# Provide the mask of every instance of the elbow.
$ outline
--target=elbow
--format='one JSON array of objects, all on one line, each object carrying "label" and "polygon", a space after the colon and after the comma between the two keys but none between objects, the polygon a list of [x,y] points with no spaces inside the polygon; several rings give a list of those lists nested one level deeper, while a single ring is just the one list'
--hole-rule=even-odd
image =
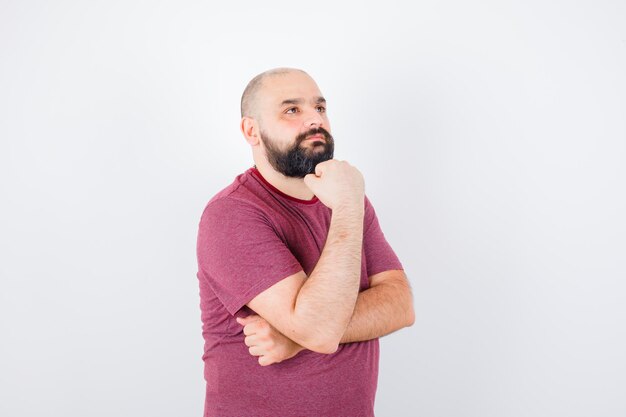
[{"label": "elbow", "polygon": [[411,327],[415,322],[415,317],[413,297],[411,293],[409,287],[409,290],[406,304],[405,315],[405,327]]},{"label": "elbow", "polygon": [[338,351],[336,350],[339,349],[339,343],[326,343],[328,344],[311,346],[311,351],[323,354],[324,355],[329,355]]},{"label": "elbow", "polygon": [[332,323],[326,323],[319,321],[311,321],[293,320],[293,330],[291,339],[308,350],[322,354],[332,354],[337,351],[345,330],[345,326],[340,328]]},{"label": "elbow", "polygon": [[415,322],[415,314],[414,310],[412,297],[409,297],[408,303],[406,303],[405,314],[405,327],[411,327]]},{"label": "elbow", "polygon": [[313,346],[312,346],[310,350],[322,354],[331,354],[335,353],[338,349],[339,345],[338,343],[324,343],[326,344],[321,344]]},{"label": "elbow", "polygon": [[318,337],[318,338],[311,340],[306,341],[302,346],[314,352],[322,354],[331,354],[335,353],[338,349],[340,340],[335,338],[327,337]]},{"label": "elbow", "polygon": [[414,310],[412,306],[411,305],[406,314],[405,328],[406,327],[411,327],[415,322],[415,315]]}]

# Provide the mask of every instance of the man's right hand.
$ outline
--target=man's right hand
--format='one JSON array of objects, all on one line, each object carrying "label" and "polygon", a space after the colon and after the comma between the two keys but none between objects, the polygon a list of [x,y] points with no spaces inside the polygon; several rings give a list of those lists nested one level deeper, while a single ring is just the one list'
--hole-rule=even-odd
[{"label": "man's right hand", "polygon": [[322,203],[333,210],[345,207],[362,207],[364,203],[364,180],[362,175],[358,169],[345,161],[332,159],[318,164],[315,169],[315,174],[309,174],[304,177],[304,181],[307,186],[317,197]]}]

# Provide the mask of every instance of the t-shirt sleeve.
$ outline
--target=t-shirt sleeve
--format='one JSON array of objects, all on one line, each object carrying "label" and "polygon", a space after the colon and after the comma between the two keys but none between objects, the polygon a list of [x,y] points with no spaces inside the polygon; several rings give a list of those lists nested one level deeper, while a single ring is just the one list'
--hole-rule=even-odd
[{"label": "t-shirt sleeve", "polygon": [[302,267],[278,234],[270,221],[264,216],[263,212],[249,203],[225,197],[209,203],[204,210],[199,227],[197,250],[199,272],[203,277],[230,314],[234,314],[257,295],[279,281],[300,271]]},{"label": "t-shirt sleeve", "polygon": [[404,269],[397,256],[386,239],[382,231],[374,208],[367,196],[365,198],[365,225],[363,249],[366,260],[366,265],[368,277],[389,270],[402,270]]}]

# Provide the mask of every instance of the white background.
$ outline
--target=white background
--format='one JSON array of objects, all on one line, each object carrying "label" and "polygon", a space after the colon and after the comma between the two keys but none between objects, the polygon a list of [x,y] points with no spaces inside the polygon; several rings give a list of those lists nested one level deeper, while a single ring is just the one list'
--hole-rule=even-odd
[{"label": "white background", "polygon": [[0,416],[201,416],[203,404],[202,345],[195,248],[198,221],[206,201],[252,164],[251,151],[238,130],[240,95],[249,79],[267,68],[292,65],[309,71],[328,100],[337,157],[360,167],[386,236],[402,260],[413,287],[417,317],[415,325],[381,340],[381,368],[376,408],[377,416],[533,416],[626,416],[626,263],[626,166],[626,2],[618,1],[275,2],[125,1],[0,1]]}]

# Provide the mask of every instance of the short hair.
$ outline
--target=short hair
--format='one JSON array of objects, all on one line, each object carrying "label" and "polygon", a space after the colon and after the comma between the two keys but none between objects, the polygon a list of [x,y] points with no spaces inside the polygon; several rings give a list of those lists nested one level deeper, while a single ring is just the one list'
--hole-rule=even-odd
[{"label": "short hair", "polygon": [[247,85],[242,95],[240,108],[241,112],[241,117],[256,117],[256,99],[259,92],[265,79],[271,76],[283,75],[291,72],[298,71],[308,75],[305,71],[299,69],[282,67],[268,70],[255,76]]}]

